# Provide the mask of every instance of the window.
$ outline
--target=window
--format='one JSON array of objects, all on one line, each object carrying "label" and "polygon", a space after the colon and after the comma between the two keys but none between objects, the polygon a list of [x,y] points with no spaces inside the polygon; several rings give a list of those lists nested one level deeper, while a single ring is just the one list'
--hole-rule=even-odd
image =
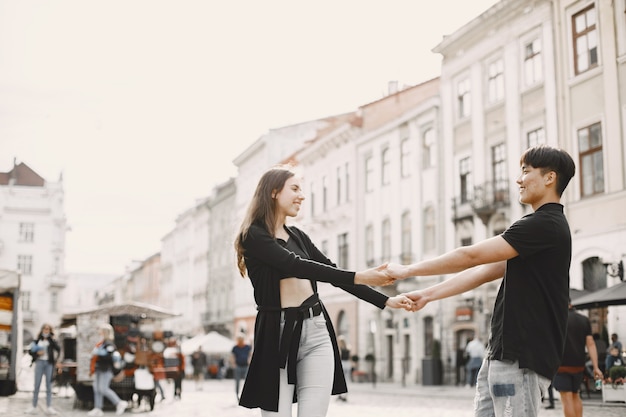
[{"label": "window", "polygon": [[470,92],[470,84],[469,79],[464,79],[458,83],[457,88],[458,113],[458,117],[461,119],[469,116],[471,110],[471,106],[470,99],[471,99]]},{"label": "window", "polygon": [[346,201],[350,201],[350,195],[349,190],[350,192],[349,185],[349,164],[347,163],[346,162],[344,170],[345,174],[345,199]]},{"label": "window", "polygon": [[381,185],[388,185],[390,182],[390,170],[391,168],[390,151],[389,147],[382,150],[381,159],[381,164],[382,162],[381,171]]},{"label": "window", "polygon": [[494,103],[500,101],[504,98],[504,78],[503,74],[504,68],[502,59],[499,59],[488,65],[488,103]]},{"label": "window", "polygon": [[50,293],[50,311],[53,312],[57,312],[58,310],[58,293],[55,291],[54,291]]},{"label": "window", "polygon": [[402,246],[401,263],[406,264],[412,263],[412,246],[411,223],[411,215],[409,211],[407,211],[402,214],[401,223],[401,244]]},{"label": "window", "polygon": [[436,162],[435,155],[435,133],[434,129],[430,128],[424,132],[423,139],[423,169],[434,167]]},{"label": "window", "polygon": [[593,4],[573,16],[572,19],[574,50],[574,58],[575,74],[577,75],[586,71],[598,65],[598,61],[596,21],[596,11]]},{"label": "window", "polygon": [[529,148],[534,147],[541,144],[545,144],[546,143],[545,136],[545,132],[543,128],[542,127],[531,131],[527,133],[527,147]]},{"label": "window", "polygon": [[604,192],[603,155],[601,125],[599,122],[585,128],[578,130],[579,158],[579,162],[581,179],[581,195],[584,197]]},{"label": "window", "polygon": [[341,166],[339,166],[336,171],[336,175],[337,183],[336,181],[337,197],[337,205],[340,205],[341,201],[342,183],[342,175]]},{"label": "window", "polygon": [[542,80],[543,74],[541,58],[542,46],[540,39],[535,39],[524,46],[524,81],[526,86],[531,86]]},{"label": "window", "polygon": [[373,162],[373,158],[372,156],[368,156],[365,160],[365,192],[369,192],[373,191],[373,173],[374,175],[373,168],[374,170]]},{"label": "window", "polygon": [[461,239],[461,246],[468,246],[472,245],[472,238],[470,237],[466,237]]},{"label": "window", "polygon": [[411,173],[410,166],[410,152],[409,133],[409,129],[407,123],[401,125],[399,130],[400,140],[400,174],[402,178],[409,177]]},{"label": "window", "polygon": [[494,201],[497,202],[505,201],[508,194],[508,180],[506,164],[506,147],[504,143],[502,143],[492,147],[492,165],[494,184]]},{"label": "window", "polygon": [[327,211],[327,185],[326,176],[322,176],[322,211],[325,212]]},{"label": "window", "polygon": [[310,186],[310,205],[311,217],[314,217],[315,215],[315,192],[314,183],[311,183]]},{"label": "window", "polygon": [[321,242],[321,250],[323,254],[327,257],[328,257],[328,239],[327,241],[326,239]]},{"label": "window", "polygon": [[469,202],[471,197],[470,192],[470,181],[471,177],[470,162],[470,157],[460,159],[459,164],[460,188],[460,199],[462,204]]},{"label": "window", "polygon": [[33,242],[34,240],[34,223],[20,223],[19,226],[19,240],[22,242]]},{"label": "window", "polygon": [[25,311],[30,311],[31,309],[31,292],[29,291],[20,291],[20,299],[22,303],[22,310]]},{"label": "window", "polygon": [[410,176],[410,154],[409,141],[407,137],[401,141],[400,146],[401,157],[400,160],[400,169],[402,178],[406,178]]},{"label": "window", "polygon": [[339,268],[348,269],[348,263],[349,257],[348,259],[349,251],[348,236],[347,232],[342,234],[338,235],[338,259],[337,264]]},{"label": "window", "polygon": [[32,255],[18,255],[17,266],[18,271],[20,271],[24,276],[28,276],[32,275]]},{"label": "window", "polygon": [[365,254],[367,267],[371,267],[375,266],[374,243],[374,233],[372,225],[368,225],[365,230]]},{"label": "window", "polygon": [[381,238],[382,236],[381,247],[381,257],[383,262],[389,261],[391,256],[391,227],[389,219],[385,219],[382,223]]},{"label": "window", "polygon": [[436,239],[435,232],[436,234],[435,221],[435,213],[433,207],[428,207],[424,209],[424,223],[423,242],[425,251],[431,251],[435,249],[436,243]]}]

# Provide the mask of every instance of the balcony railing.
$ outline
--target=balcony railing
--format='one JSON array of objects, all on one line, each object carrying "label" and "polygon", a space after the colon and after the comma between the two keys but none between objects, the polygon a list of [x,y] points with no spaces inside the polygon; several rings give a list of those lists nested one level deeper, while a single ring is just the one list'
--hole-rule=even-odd
[{"label": "balcony railing", "polygon": [[485,225],[496,212],[500,208],[510,206],[509,189],[509,180],[495,180],[486,182],[480,186],[475,186],[473,196],[464,197],[458,197],[453,200],[453,221],[457,222],[473,215],[477,215]]}]

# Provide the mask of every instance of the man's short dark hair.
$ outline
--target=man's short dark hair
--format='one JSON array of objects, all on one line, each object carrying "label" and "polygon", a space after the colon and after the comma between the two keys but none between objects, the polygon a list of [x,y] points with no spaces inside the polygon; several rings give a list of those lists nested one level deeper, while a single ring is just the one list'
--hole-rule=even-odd
[{"label": "man's short dark hair", "polygon": [[561,149],[545,145],[540,145],[528,149],[523,153],[520,159],[520,164],[525,164],[539,169],[544,173],[550,171],[554,171],[557,175],[557,186],[556,191],[560,197],[575,173],[575,163],[568,153]]}]

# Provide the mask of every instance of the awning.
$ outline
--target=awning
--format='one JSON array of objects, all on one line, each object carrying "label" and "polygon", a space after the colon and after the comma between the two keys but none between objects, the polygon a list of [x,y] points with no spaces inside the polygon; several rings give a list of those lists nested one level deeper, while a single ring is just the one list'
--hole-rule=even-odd
[{"label": "awning", "polygon": [[63,316],[63,320],[74,319],[79,315],[93,313],[100,313],[112,316],[128,315],[135,316],[142,318],[157,319],[162,319],[174,317],[181,315],[155,305],[137,302],[127,302],[127,303],[107,305],[96,308],[86,311],[64,314]]},{"label": "awning", "polygon": [[626,305],[626,282],[621,282],[613,286],[595,291],[588,294],[572,300],[572,305],[576,308],[581,309],[585,309],[610,306],[615,305]]}]

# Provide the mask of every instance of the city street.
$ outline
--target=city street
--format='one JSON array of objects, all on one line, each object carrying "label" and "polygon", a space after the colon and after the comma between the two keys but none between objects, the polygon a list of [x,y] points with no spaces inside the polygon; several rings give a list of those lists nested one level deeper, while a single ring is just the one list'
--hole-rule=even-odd
[{"label": "city street", "polygon": [[[424,387],[415,385],[403,387],[399,384],[377,384],[376,389],[369,383],[358,384],[354,383],[349,386],[348,402],[339,401],[333,396],[327,417],[425,416],[432,417],[469,417],[473,415],[472,410],[473,389],[463,387],[441,386]],[[203,382],[202,390],[196,390],[194,381],[184,380],[182,398],[179,402],[172,399],[173,384],[164,384],[166,399],[161,402],[159,395],[153,412],[142,406],[127,410],[124,415],[146,414],[155,417],[189,416],[216,417],[242,417],[261,416],[259,410],[249,410],[236,405],[233,380],[208,380]],[[599,394],[592,394],[591,398],[583,397],[585,417],[617,417],[626,415],[626,403],[611,403],[603,404]],[[32,397],[30,392],[21,391],[10,397],[0,397],[0,415],[10,417],[23,417]],[[74,409],[73,390],[63,388],[53,396],[53,407],[58,411],[60,416],[85,416],[88,410]],[[555,410],[542,410],[540,414],[547,417],[563,416],[560,404],[557,400]],[[41,393],[39,403],[45,405],[45,394]],[[114,411],[107,410],[105,416],[114,416]],[[39,415],[43,417],[44,413],[40,411]]]}]

